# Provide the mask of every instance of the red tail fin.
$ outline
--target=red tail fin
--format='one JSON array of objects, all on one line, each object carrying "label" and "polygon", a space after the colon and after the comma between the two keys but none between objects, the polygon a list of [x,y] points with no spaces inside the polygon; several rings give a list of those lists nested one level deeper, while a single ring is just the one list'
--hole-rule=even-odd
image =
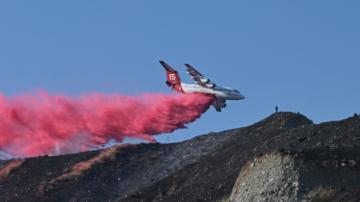
[{"label": "red tail fin", "polygon": [[174,90],[178,92],[184,93],[183,88],[182,90],[180,76],[179,77],[178,72],[173,69],[168,65],[165,62],[161,61],[160,60],[161,65],[165,68],[167,75],[167,79],[166,84]]}]

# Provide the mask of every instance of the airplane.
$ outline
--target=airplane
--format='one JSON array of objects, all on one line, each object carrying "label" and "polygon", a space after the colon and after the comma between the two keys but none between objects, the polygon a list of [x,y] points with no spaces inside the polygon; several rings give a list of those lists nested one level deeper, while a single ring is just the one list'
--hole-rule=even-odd
[{"label": "airplane", "polygon": [[221,112],[221,108],[226,108],[226,100],[241,100],[245,98],[239,91],[228,87],[221,87],[212,82],[208,78],[204,76],[188,64],[184,64],[188,68],[187,71],[196,84],[187,84],[182,82],[178,73],[178,72],[173,69],[163,61],[159,61],[166,71],[167,75],[167,79],[166,83],[171,89],[181,93],[189,94],[192,93],[199,93],[212,96],[215,98],[212,104],[215,107],[216,111]]}]

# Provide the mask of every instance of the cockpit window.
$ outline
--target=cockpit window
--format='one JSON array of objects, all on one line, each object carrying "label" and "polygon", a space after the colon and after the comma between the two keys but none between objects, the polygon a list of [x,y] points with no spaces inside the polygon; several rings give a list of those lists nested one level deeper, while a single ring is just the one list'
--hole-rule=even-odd
[{"label": "cockpit window", "polygon": [[240,92],[237,90],[233,90],[238,93]]}]

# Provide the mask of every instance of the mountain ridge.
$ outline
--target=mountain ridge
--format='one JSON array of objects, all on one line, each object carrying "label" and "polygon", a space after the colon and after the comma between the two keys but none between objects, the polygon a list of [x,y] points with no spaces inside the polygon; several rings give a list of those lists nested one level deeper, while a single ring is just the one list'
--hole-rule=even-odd
[{"label": "mountain ridge", "polygon": [[[303,121],[305,120],[303,115],[287,112],[276,113],[250,126],[244,128],[220,144],[207,154],[203,156],[193,163],[187,165],[181,169],[167,177],[154,183],[150,186],[144,188],[134,193],[132,198],[124,198],[117,200],[118,202],[129,201],[136,201],[140,198],[145,201],[216,201],[230,195],[240,171],[245,164],[259,155],[269,151],[283,151],[300,152],[305,149],[318,148],[326,148],[342,146],[352,148],[360,143],[359,139],[353,138],[358,135],[357,132],[360,128],[360,119],[353,117],[339,121],[317,124],[313,124],[311,120]],[[287,127],[289,121],[296,122],[294,117],[298,117],[298,124],[290,124],[292,128]]]},{"label": "mountain ridge", "polygon": [[[10,168],[7,175],[0,177],[0,200],[7,201],[117,201],[213,201],[225,200],[230,196],[240,172],[246,164],[258,156],[268,152],[297,153],[323,151],[334,149],[359,151],[360,147],[360,117],[352,117],[342,120],[315,124],[303,115],[290,112],[279,112],[246,127],[198,136],[190,140],[179,143],[164,144],[156,143],[129,145],[118,145],[106,149],[51,157],[47,156],[24,159],[20,165]],[[9,161],[1,161],[2,167],[0,173],[9,165]],[[340,192],[346,195],[352,192]]]}]

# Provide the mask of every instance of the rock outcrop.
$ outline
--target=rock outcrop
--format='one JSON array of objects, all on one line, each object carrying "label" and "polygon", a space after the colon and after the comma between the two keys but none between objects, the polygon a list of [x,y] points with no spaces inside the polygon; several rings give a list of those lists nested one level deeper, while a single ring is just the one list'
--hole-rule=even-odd
[{"label": "rock outcrop", "polygon": [[315,196],[304,197],[311,191],[316,190],[322,186],[346,190],[355,190],[360,187],[360,168],[357,162],[360,153],[340,148],[342,149],[330,149],[305,151],[298,153],[289,153],[275,152],[259,156],[252,161],[248,162],[242,169],[236,182],[228,202],[237,202],[266,201],[279,202],[283,201],[292,202],[298,202],[305,198],[309,200]]}]

